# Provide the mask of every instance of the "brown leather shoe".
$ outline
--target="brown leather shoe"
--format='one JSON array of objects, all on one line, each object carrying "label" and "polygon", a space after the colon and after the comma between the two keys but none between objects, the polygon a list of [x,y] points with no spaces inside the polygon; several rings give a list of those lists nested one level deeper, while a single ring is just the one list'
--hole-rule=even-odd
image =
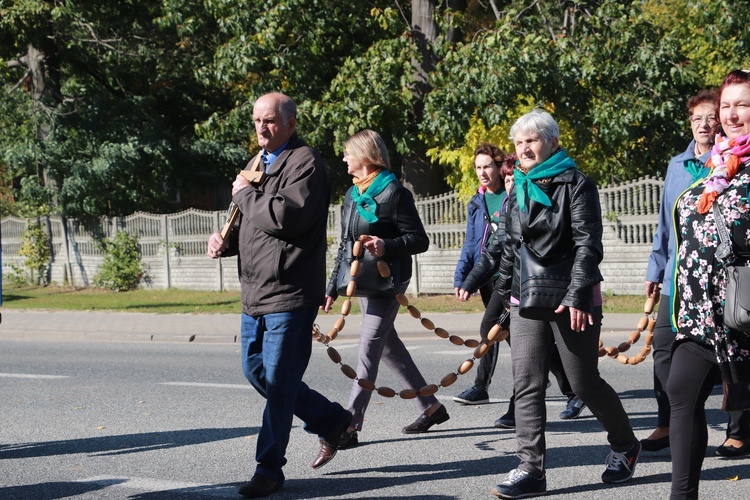
[{"label": "brown leather shoe", "polygon": [[333,459],[337,452],[338,443],[335,444],[327,442],[328,441],[322,438],[320,441],[321,446],[317,456],[312,463],[312,468],[316,469],[326,464]]},{"label": "brown leather shoe", "polygon": [[446,409],[445,406],[442,406],[431,415],[423,413],[418,417],[416,421],[402,429],[403,434],[426,433],[431,426],[445,422],[450,418]]},{"label": "brown leather shoe", "polygon": [[324,439],[320,439],[321,446],[317,456],[312,463],[312,468],[315,469],[319,468],[331,461],[336,454],[342,433],[346,431],[352,419],[351,413],[343,425],[339,427],[330,435]]},{"label": "brown leather shoe", "polygon": [[281,488],[282,484],[264,475],[255,473],[249,482],[244,485],[239,489],[238,493],[244,497],[249,498],[256,498],[268,496],[279,490]]}]

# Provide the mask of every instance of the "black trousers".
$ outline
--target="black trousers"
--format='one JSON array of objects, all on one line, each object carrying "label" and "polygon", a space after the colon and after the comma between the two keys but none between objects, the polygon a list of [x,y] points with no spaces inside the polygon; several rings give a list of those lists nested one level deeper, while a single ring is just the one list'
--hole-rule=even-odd
[{"label": "black trousers", "polygon": [[695,353],[685,348],[677,347],[672,356],[670,375],[666,386],[671,407],[670,430],[670,446],[672,458],[672,474],[671,499],[697,499],[700,473],[707,446],[708,434],[705,410],[705,403],[712,390],[719,375],[718,365],[704,359]]},{"label": "black trousers", "polygon": [[[486,309],[480,325],[480,334],[482,339],[486,339],[491,329],[498,321],[505,311],[501,295],[494,291],[494,279],[480,288],[480,294]],[[474,385],[487,389],[491,382],[497,363],[499,348],[498,343],[493,343],[485,355],[480,359],[475,378]],[[574,396],[568,380],[563,369],[559,351],[555,347],[550,363],[550,371],[555,377],[561,393],[569,398]],[[503,328],[509,328],[510,321],[509,316],[503,324]],[[514,402],[514,396],[511,396],[510,403],[512,408]],[[509,347],[511,342],[510,336],[507,340]],[[512,380],[507,382],[512,386]]]},{"label": "black trousers", "polygon": [[[654,373],[654,392],[657,403],[657,427],[670,427],[670,403],[668,394],[666,389],[669,376],[672,356],[672,348],[676,333],[672,330],[668,305],[672,302],[669,296],[662,296],[661,302],[664,306],[664,312],[658,315],[654,328],[653,351]],[[727,438],[737,439],[743,442],[750,439],[750,412],[735,411],[729,412],[728,423],[726,432]]]}]

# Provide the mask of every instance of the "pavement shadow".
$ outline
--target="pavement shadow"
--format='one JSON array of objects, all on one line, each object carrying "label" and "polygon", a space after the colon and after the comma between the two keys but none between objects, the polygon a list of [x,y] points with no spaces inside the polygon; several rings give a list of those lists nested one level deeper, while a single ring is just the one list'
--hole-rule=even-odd
[{"label": "pavement shadow", "polygon": [[[482,477],[489,474],[496,475],[490,471],[513,469],[517,464],[517,459],[513,453],[490,458],[439,463],[418,463],[391,465],[334,472],[318,478],[306,480],[301,479],[287,480],[282,491],[284,495],[278,498],[311,498],[321,496],[343,496],[360,499],[384,498],[378,492],[385,489],[401,487],[410,487],[413,492],[415,483],[451,479],[464,480],[468,477]],[[428,496],[410,495],[412,499],[426,498],[449,499],[465,498],[465,492],[457,491],[438,496],[432,495]],[[490,483],[487,487],[487,494],[490,494]]]},{"label": "pavement shadow", "polygon": [[[240,427],[238,428],[215,428],[193,429],[107,436],[66,440],[12,444],[6,444],[0,448],[0,460],[78,454],[82,453],[103,456],[112,456],[156,450],[174,448],[217,441],[227,440],[257,434],[259,427]],[[26,498],[35,498],[33,495]],[[0,498],[5,498],[1,493]]]},{"label": "pavement shadow", "polygon": [[95,492],[103,489],[114,484],[124,482],[124,480],[114,480],[108,484],[80,482],[48,482],[30,485],[4,487],[0,487],[0,498],[5,500],[56,499],[66,498],[81,495],[91,495]]}]

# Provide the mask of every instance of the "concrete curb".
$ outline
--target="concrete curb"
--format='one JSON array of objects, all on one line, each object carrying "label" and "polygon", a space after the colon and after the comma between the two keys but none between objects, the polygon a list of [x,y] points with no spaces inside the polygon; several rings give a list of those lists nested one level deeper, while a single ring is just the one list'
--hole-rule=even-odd
[{"label": "concrete curb", "polygon": [[[239,343],[240,316],[235,314],[223,315],[199,314],[178,314],[166,315],[143,313],[19,310],[5,310],[0,328],[0,338],[23,340],[124,341],[188,342],[203,343]],[[423,313],[423,317],[429,318],[436,325],[464,339],[479,338],[479,327],[483,313]],[[641,314],[607,314],[602,329],[602,340],[608,345],[625,341],[630,333],[635,330]],[[421,325],[420,321],[407,314],[400,314],[394,324],[402,339],[434,337],[438,341],[432,330],[428,330]],[[347,341],[356,342],[361,325],[361,315],[347,316],[344,328],[336,342]],[[321,314],[315,320],[322,332],[328,333],[340,317],[339,313]]]}]

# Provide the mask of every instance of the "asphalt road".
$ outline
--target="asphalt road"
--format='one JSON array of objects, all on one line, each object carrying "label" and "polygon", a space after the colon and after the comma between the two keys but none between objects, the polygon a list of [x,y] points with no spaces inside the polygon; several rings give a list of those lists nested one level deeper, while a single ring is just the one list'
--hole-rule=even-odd
[{"label": "asphalt road", "polygon": [[[163,499],[238,498],[237,488],[251,477],[254,467],[254,450],[264,402],[249,386],[240,373],[238,344],[229,342],[161,342],[56,340],[47,336],[10,338],[0,337],[0,499]],[[459,406],[450,398],[471,384],[473,371],[437,394],[448,408],[451,420],[422,435],[404,436],[399,430],[419,415],[414,402],[373,396],[358,448],[341,451],[332,462],[316,471],[309,468],[318,448],[316,437],[306,433],[295,419],[285,468],[286,484],[275,498],[433,498],[456,499],[493,498],[489,492],[516,463],[514,431],[493,429],[492,422],[507,409],[511,359],[504,343],[491,390],[492,403],[479,406]],[[669,498],[670,450],[642,455],[633,482],[618,486],[605,485],[599,480],[608,450],[604,431],[587,409],[579,420],[564,421],[557,418],[566,401],[553,386],[548,392],[547,465],[549,498],[601,499],[604,495],[632,499]],[[717,391],[709,400],[709,447],[701,483],[702,498],[750,499],[750,461],[714,458],[712,449],[723,442],[725,415],[719,411],[720,397]],[[631,368],[604,357],[600,363],[601,373],[619,392],[639,438],[647,436],[655,422],[650,360]],[[470,350],[429,335],[408,334],[404,340],[428,381],[436,383],[472,354]],[[328,358],[323,347],[316,344],[305,381],[329,397],[345,405],[351,383]],[[343,336],[334,343],[346,363],[355,364],[356,336]],[[384,366],[377,384],[401,389]]]}]

